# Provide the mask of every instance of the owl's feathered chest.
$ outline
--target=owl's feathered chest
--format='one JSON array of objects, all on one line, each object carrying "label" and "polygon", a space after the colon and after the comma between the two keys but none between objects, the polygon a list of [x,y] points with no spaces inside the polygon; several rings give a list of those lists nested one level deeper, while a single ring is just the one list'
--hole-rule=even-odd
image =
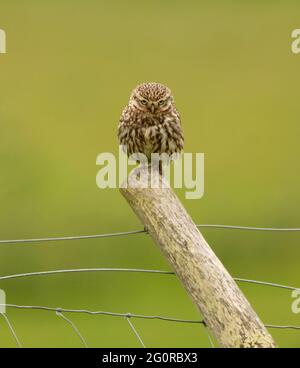
[{"label": "owl's feathered chest", "polygon": [[129,113],[129,120],[130,124],[134,125],[138,128],[146,128],[155,126],[163,124],[166,118],[167,114],[152,114],[145,112],[141,112],[134,110],[130,110]]},{"label": "owl's feathered chest", "polygon": [[178,114],[173,112],[169,112],[161,114],[152,114],[136,111],[130,108],[126,108],[123,112],[120,121],[118,134],[120,143],[127,146],[128,153],[131,154],[135,152],[139,152],[143,153],[149,158],[153,152],[159,153],[166,152],[170,153],[181,150],[183,145],[183,138]]}]

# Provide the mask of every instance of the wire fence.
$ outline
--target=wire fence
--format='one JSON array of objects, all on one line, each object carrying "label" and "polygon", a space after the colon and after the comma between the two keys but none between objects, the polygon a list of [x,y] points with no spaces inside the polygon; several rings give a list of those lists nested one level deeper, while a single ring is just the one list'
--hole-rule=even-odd
[{"label": "wire fence", "polygon": [[[56,241],[82,240],[87,239],[95,239],[104,238],[125,236],[146,233],[148,232],[144,229],[145,230],[137,230],[122,232],[88,235],[73,236],[55,237],[51,237],[28,239],[20,239],[4,240],[0,240],[0,244],[6,244],[29,243],[38,243]],[[276,228],[264,227],[242,226],[231,225],[215,224],[198,224],[197,227],[200,228],[230,229],[234,230],[255,231],[278,232],[299,232],[300,228]]]},{"label": "wire fence", "polygon": [[[205,321],[201,320],[182,319],[167,316],[153,315],[147,315],[131,313],[119,313],[108,311],[93,311],[85,309],[73,309],[44,306],[9,304],[0,304],[0,306],[10,309],[35,310],[53,312],[70,326],[73,331],[79,339],[84,347],[88,348],[88,343],[73,321],[64,314],[80,313],[90,315],[103,315],[122,318],[126,320],[130,329],[133,333],[141,347],[146,347],[144,342],[131,319],[137,319],[158,320],[176,323],[201,324],[205,330],[211,347],[215,347],[214,343],[206,327]],[[174,277],[175,273],[171,271],[148,269],[126,268],[83,268],[81,269],[67,269],[44,271],[8,275],[0,276],[0,281],[22,278],[41,276],[46,276],[71,273],[104,272],[141,273]],[[132,231],[90,235],[26,239],[4,240],[0,240],[0,244],[36,243],[47,242],[105,238],[126,236],[147,233],[147,230],[136,230]],[[231,225],[207,224],[195,225],[199,228],[208,228],[236,230],[253,231],[288,232],[299,232],[300,228],[279,228],[251,227]],[[300,290],[300,288],[292,286],[263,281],[234,277],[234,280],[239,283],[247,283],[276,288],[290,290]],[[23,347],[7,315],[8,314],[1,314],[11,333],[18,347]],[[265,324],[265,327],[271,329],[277,329],[300,330],[300,326]]]}]

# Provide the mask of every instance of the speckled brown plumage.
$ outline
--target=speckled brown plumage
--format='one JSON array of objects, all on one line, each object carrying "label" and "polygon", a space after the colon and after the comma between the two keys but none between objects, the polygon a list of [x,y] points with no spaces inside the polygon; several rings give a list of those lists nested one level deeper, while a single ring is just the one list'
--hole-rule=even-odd
[{"label": "speckled brown plumage", "polygon": [[128,104],[123,111],[120,120],[118,128],[118,137],[120,145],[126,146],[128,156],[137,153],[142,153],[147,156],[149,161],[151,158],[151,153],[166,153],[171,156],[172,154],[181,152],[183,148],[184,140],[179,114],[175,107],[173,97],[169,88],[159,83],[143,83],[135,88],[132,93]]}]

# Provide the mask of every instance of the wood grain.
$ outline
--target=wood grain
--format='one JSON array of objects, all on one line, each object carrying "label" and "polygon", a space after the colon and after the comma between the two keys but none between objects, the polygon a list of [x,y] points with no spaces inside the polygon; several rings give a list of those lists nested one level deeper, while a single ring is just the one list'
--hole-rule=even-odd
[{"label": "wood grain", "polygon": [[[228,272],[212,250],[171,188],[147,188],[150,179],[146,173],[147,167],[134,169],[121,189],[121,192],[128,202],[162,252],[202,315],[207,326],[218,342],[221,347],[233,347],[238,348],[251,347],[266,348],[275,347],[275,343],[255,312]],[[157,181],[162,185],[164,181],[159,174],[155,173]]]}]

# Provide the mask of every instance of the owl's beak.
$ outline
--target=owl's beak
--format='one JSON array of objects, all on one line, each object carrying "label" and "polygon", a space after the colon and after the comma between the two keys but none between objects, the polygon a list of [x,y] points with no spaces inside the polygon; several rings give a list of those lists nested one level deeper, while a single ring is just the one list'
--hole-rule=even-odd
[{"label": "owl's beak", "polygon": [[155,105],[153,104],[151,104],[151,112],[154,113],[156,109]]}]

